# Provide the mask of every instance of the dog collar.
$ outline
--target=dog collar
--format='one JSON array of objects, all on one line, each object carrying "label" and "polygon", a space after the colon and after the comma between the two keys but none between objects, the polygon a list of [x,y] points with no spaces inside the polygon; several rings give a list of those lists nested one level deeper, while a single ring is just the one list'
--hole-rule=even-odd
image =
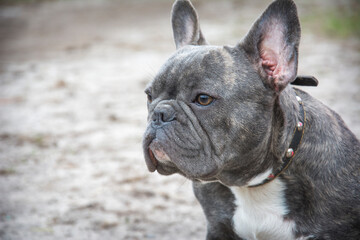
[{"label": "dog collar", "polygon": [[314,87],[318,86],[318,80],[313,76],[299,75],[301,76],[297,76],[293,82],[290,83],[293,85],[306,86],[310,86]]},{"label": "dog collar", "polygon": [[249,186],[247,186],[251,188],[260,186],[265,184],[273,180],[279,176],[280,174],[286,170],[292,161],[299,146],[301,142],[304,133],[305,127],[306,117],[306,113],[304,108],[304,104],[302,100],[298,95],[295,89],[296,97],[296,98],[299,104],[300,112],[300,117],[295,127],[292,140],[285,154],[282,159],[282,163],[280,167],[274,172],[269,174],[268,177],[258,184]]}]

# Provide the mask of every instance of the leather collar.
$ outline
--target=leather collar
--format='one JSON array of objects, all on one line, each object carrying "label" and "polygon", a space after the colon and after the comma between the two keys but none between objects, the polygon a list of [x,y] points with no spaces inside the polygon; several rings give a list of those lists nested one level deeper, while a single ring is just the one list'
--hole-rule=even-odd
[{"label": "leather collar", "polygon": [[304,104],[302,100],[298,95],[296,92],[296,98],[299,104],[300,113],[300,117],[298,121],[294,130],[292,139],[290,144],[286,151],[286,152],[282,159],[282,163],[280,167],[272,173],[269,174],[268,177],[258,184],[247,186],[250,188],[257,187],[265,184],[273,180],[278,177],[281,173],[285,171],[291,163],[298,149],[302,139],[304,133],[305,127],[306,117],[306,113],[304,108]]}]

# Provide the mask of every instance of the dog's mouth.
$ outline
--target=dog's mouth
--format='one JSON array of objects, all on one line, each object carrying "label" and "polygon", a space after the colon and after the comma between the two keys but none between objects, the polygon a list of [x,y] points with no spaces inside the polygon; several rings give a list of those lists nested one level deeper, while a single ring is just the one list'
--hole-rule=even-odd
[{"label": "dog's mouth", "polygon": [[148,148],[148,152],[150,160],[153,166],[152,167],[156,169],[158,164],[158,161],[155,156],[153,152],[150,148]]},{"label": "dog's mouth", "polygon": [[[162,141],[155,136],[155,134],[147,134],[144,139],[143,143],[143,147],[145,160],[147,167],[150,172],[157,172],[162,175],[170,175],[176,173],[180,174],[189,179],[194,180],[200,179],[204,181],[214,181],[218,171],[218,167],[216,166],[211,167],[204,170],[202,164],[195,167],[188,167],[194,163],[198,163],[193,159],[182,159],[177,152],[179,151],[172,149],[171,144]],[[188,160],[190,162],[185,162]]]},{"label": "dog's mouth", "polygon": [[188,176],[190,175],[184,173],[174,164],[166,153],[160,148],[159,148],[158,144],[155,140],[153,145],[153,143],[152,143],[148,146],[147,150],[148,156],[146,161],[149,171],[153,172],[156,171],[161,174],[164,175],[170,175],[174,173],[178,173],[191,180],[206,182],[210,182],[217,181],[216,177],[214,176],[217,174],[218,170],[216,169],[213,171],[200,176]]},{"label": "dog's mouth", "polygon": [[143,141],[143,151],[145,160],[147,167],[150,172],[154,172],[157,168],[158,166],[158,162],[154,154],[150,148],[150,144],[151,144],[155,137],[154,133],[153,133],[149,132],[151,133],[145,134]]},{"label": "dog's mouth", "polygon": [[152,172],[156,171],[159,165],[159,162],[150,146],[149,145],[144,148],[145,161],[149,171]]},{"label": "dog's mouth", "polygon": [[145,141],[144,151],[145,159],[148,169],[151,172],[157,171],[159,173],[163,175],[169,175],[179,171],[175,164],[171,162],[170,158],[165,151],[162,150],[163,148],[156,139],[148,139],[148,141]]}]

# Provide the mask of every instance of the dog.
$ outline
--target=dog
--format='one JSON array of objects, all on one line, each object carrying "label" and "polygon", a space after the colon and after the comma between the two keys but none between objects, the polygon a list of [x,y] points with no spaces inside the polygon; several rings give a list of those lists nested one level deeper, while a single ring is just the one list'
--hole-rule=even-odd
[{"label": "dog", "polygon": [[292,86],[293,84],[316,85],[316,79],[309,77],[297,77],[298,51],[300,36],[300,26],[295,3],[291,0],[279,0],[272,2],[243,39],[235,46],[209,46],[200,28],[197,13],[189,0],[176,0],[172,10],[172,27],[177,50],[165,63],[145,90],[148,100],[148,124],[143,139],[144,156],[149,171],[167,175],[178,173],[193,181],[194,192],[207,218],[207,240],[229,240],[234,239],[259,240],[322,239],[351,240],[360,239],[360,143],[338,114],[305,92]]}]

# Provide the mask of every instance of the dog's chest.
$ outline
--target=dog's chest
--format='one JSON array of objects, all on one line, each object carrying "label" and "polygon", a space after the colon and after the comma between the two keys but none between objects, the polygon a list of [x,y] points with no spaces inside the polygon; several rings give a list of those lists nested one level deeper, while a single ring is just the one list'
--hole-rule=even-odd
[{"label": "dog's chest", "polygon": [[235,203],[236,207],[233,218],[233,227],[238,236],[244,239],[251,240],[270,240],[268,239],[286,240],[295,239],[293,232],[295,228],[295,224],[293,221],[285,220],[283,217],[288,211],[285,201],[284,194],[284,185],[281,180],[275,179],[275,180],[263,186],[253,188],[241,187],[232,187],[230,188],[235,197]]}]

